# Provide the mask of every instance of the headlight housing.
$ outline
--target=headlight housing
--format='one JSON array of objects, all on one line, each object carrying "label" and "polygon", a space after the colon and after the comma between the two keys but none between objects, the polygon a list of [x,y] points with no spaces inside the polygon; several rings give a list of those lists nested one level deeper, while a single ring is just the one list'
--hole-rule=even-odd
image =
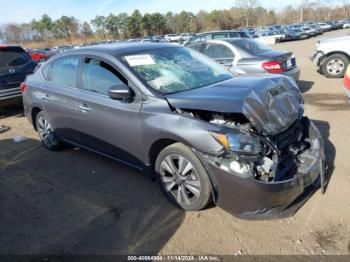
[{"label": "headlight housing", "polygon": [[260,153],[262,149],[260,142],[258,137],[238,131],[237,132],[224,134],[211,132],[211,135],[225,148],[237,153],[243,154],[256,155]]}]

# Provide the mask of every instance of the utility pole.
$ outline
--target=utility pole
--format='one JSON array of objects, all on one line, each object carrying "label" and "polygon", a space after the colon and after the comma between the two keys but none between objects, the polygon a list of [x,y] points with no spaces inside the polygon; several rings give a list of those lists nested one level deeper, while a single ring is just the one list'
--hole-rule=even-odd
[{"label": "utility pole", "polygon": [[304,22],[303,21],[303,14],[304,0],[301,0],[300,13],[300,23]]}]

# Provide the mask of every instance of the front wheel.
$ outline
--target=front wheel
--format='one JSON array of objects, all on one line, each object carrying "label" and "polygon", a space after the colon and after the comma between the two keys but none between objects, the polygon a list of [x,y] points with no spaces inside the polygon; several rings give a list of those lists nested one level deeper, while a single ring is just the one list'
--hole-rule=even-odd
[{"label": "front wheel", "polygon": [[188,147],[181,143],[176,143],[167,147],[161,151],[156,160],[155,169],[159,176],[159,180],[162,190],[171,202],[185,210],[190,211],[195,211],[203,209],[209,202],[211,198],[211,183],[208,175],[200,160],[198,158]]},{"label": "front wheel", "polygon": [[57,150],[59,147],[59,142],[55,135],[54,130],[50,122],[45,114],[42,111],[37,114],[36,119],[36,127],[40,140],[45,147],[50,150]]},{"label": "front wheel", "polygon": [[322,71],[325,76],[329,78],[339,78],[343,77],[346,70],[346,68],[349,63],[349,58],[342,54],[333,54],[326,58],[322,66]]}]

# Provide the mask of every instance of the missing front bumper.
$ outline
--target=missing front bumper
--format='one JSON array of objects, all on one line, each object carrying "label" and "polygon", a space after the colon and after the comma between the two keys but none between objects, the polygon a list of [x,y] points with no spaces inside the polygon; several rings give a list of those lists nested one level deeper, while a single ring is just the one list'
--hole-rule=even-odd
[{"label": "missing front bumper", "polygon": [[295,175],[290,179],[274,182],[265,182],[257,180],[253,176],[241,177],[231,172],[226,171],[212,163],[207,163],[209,173],[211,177],[214,177],[216,186],[217,194],[216,205],[222,208],[228,212],[239,217],[247,219],[264,219],[279,218],[289,216],[295,213],[320,186],[324,193],[325,175],[325,167],[324,144],[323,140],[319,131],[314,124],[310,121],[309,128],[309,137],[313,142],[311,147],[304,157],[308,159],[303,166],[299,167]]}]

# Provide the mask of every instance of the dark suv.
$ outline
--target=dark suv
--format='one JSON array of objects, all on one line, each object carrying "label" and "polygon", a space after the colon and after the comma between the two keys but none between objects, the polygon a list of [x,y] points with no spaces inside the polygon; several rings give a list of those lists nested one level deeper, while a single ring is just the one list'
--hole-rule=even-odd
[{"label": "dark suv", "polygon": [[19,46],[14,46],[0,45],[0,106],[5,106],[16,102],[21,100],[20,83],[25,80],[27,75],[32,73],[37,65],[37,63],[31,59],[30,55]]}]

